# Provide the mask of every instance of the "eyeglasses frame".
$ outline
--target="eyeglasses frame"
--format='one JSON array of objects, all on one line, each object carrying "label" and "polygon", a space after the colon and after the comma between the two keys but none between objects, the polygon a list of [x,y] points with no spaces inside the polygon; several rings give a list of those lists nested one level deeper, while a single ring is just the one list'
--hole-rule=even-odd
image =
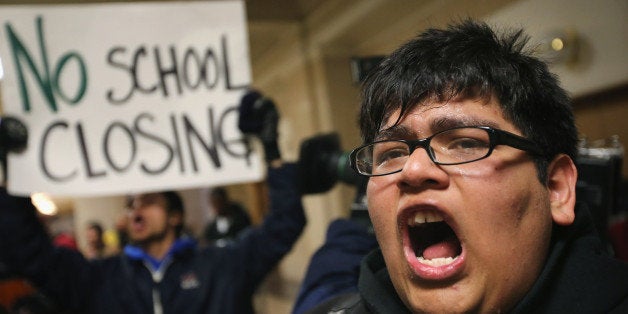
[{"label": "eyeglasses frame", "polygon": [[[381,140],[362,145],[352,150],[349,158],[351,168],[359,174],[368,177],[382,176],[401,172],[403,168],[392,172],[381,174],[367,174],[358,170],[356,161],[357,153],[364,148],[382,142],[401,142],[408,145],[410,155],[419,147],[424,148],[431,161],[437,165],[455,165],[473,162],[489,157],[492,153],[495,147],[499,145],[505,145],[528,152],[541,157],[543,153],[538,145],[529,139],[512,133],[507,131],[486,126],[461,126],[440,131],[426,138],[413,140],[399,139],[396,140],[392,139]],[[434,153],[430,145],[432,138],[444,132],[464,128],[473,128],[485,130],[489,135],[489,148],[487,153],[482,157],[467,161],[451,163],[444,163],[435,161]]]}]

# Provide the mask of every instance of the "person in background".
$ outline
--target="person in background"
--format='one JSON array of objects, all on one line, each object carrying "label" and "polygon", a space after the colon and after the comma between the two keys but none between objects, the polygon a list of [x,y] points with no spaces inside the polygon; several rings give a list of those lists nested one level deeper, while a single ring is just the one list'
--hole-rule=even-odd
[{"label": "person in background", "polygon": [[[356,293],[330,295],[308,313],[628,313],[628,264],[610,256],[602,244],[590,214],[584,203],[576,203],[577,170],[575,165],[578,137],[569,97],[545,64],[527,50],[528,37],[520,30],[496,32],[486,23],[464,19],[443,29],[428,29],[396,50],[369,74],[363,86],[360,122],[363,145],[353,150],[350,158],[354,169],[369,179],[366,191],[368,210],[379,246],[362,260]],[[331,279],[336,267],[325,270]]]},{"label": "person in background", "polygon": [[[291,249],[305,227],[306,220],[296,182],[296,165],[282,161],[275,139],[273,144],[264,143],[268,171],[267,180],[270,200],[269,213],[261,224],[248,230],[238,241],[224,247],[213,246],[198,248],[194,239],[183,235],[184,205],[178,193],[171,191],[153,191],[131,197],[127,226],[129,242],[120,255],[103,259],[87,260],[80,253],[53,247],[43,227],[36,217],[35,210],[29,198],[10,196],[4,188],[0,190],[0,249],[0,262],[6,266],[8,272],[22,274],[53,301],[56,308],[75,313],[235,313],[253,313],[252,296],[265,277]],[[266,104],[263,111],[247,107],[240,119],[246,126],[260,125],[254,121],[243,121],[248,119],[268,121],[266,114],[273,114],[274,125],[264,123],[261,128],[244,128],[243,132],[254,135],[278,133],[266,128],[276,128],[278,114],[273,104]],[[268,138],[259,136],[263,142]]]},{"label": "person in background", "polygon": [[88,259],[101,258],[105,257],[106,253],[106,247],[105,243],[103,239],[104,231],[101,224],[94,221],[90,221],[87,225],[85,229],[85,237],[87,244],[84,254]]},{"label": "person in background", "polygon": [[[116,238],[111,242],[116,242],[118,250],[120,250],[129,243],[129,238],[127,229],[128,225],[128,215],[124,214],[120,214],[117,218],[114,225],[113,234],[112,238]],[[131,205],[127,204],[126,208],[129,209]]]},{"label": "person in background", "polygon": [[354,293],[358,291],[358,281],[361,259],[377,247],[377,242],[371,230],[364,224],[353,218],[339,218],[330,223],[327,230],[324,244],[316,250],[310,260],[309,265],[292,310],[291,314],[300,314],[304,313],[332,296]]},{"label": "person in background", "polygon": [[52,237],[53,245],[77,251],[79,250],[77,243],[74,237],[70,232],[62,231]]},{"label": "person in background", "polygon": [[213,208],[216,214],[215,218],[206,227],[203,233],[203,240],[208,244],[220,246],[224,246],[235,239],[239,233],[251,225],[251,221],[247,212],[239,203],[232,201],[229,197],[227,190],[223,187],[216,187],[211,190],[208,200],[211,208]]}]

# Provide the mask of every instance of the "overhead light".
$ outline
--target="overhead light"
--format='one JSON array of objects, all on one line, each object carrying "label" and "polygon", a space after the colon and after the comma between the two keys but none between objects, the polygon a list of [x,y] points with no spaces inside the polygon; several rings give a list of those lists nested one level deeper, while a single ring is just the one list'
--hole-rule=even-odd
[{"label": "overhead light", "polygon": [[556,30],[548,32],[540,40],[539,52],[545,60],[553,64],[561,63],[568,64],[574,64],[578,61],[579,43],[579,38],[576,32],[569,29],[563,30]]},{"label": "overhead light", "polygon": [[56,205],[48,195],[44,193],[32,193],[31,196],[31,203],[35,206],[39,213],[49,216],[56,215],[58,212],[58,208]]}]

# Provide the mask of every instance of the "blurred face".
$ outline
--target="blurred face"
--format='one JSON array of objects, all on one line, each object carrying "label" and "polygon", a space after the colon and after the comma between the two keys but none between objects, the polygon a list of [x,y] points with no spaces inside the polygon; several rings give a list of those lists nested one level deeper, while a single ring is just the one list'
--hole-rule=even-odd
[{"label": "blurred face", "polygon": [[127,226],[129,238],[131,242],[140,245],[147,244],[151,242],[162,241],[170,233],[174,234],[174,224],[173,219],[167,214],[167,204],[165,199],[162,195],[155,193],[150,194],[142,194],[134,197],[131,207],[129,211]]},{"label": "blurred face", "polygon": [[[408,308],[415,312],[445,313],[450,312],[506,312],[524,296],[541,271],[548,249],[552,223],[547,188],[539,182],[534,163],[526,152],[500,144],[487,159],[465,164],[441,166],[433,164],[424,149],[418,148],[412,153],[401,172],[369,179],[367,191],[369,212],[388,269],[396,291]],[[485,125],[522,135],[515,127],[505,119],[498,105],[492,102],[463,100],[417,106],[396,126],[380,134],[379,139],[416,139],[428,137],[436,132],[456,126]],[[382,129],[389,129],[398,117],[394,114]]]},{"label": "blurred face", "polygon": [[226,201],[222,196],[216,195],[211,195],[209,199],[209,202],[211,206],[217,213],[217,214],[222,215],[226,214]]},{"label": "blurred face", "polygon": [[91,244],[96,244],[100,242],[101,240],[98,232],[95,228],[89,227],[86,230],[85,235],[87,242]]}]

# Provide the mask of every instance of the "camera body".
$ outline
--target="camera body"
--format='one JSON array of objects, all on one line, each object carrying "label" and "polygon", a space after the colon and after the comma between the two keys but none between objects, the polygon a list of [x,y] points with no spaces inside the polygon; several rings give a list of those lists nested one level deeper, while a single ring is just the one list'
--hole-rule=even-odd
[{"label": "camera body", "polygon": [[303,141],[300,148],[298,164],[299,174],[299,185],[300,191],[304,194],[313,194],[326,192],[330,189],[339,181],[352,185],[358,185],[363,178],[350,168],[349,157],[349,152],[342,152],[338,134],[334,133],[329,133],[315,136]]},{"label": "camera body", "polygon": [[2,182],[6,182],[7,172],[7,156],[9,152],[19,153],[27,147],[28,137],[28,131],[26,126],[18,119],[8,116],[0,117],[0,161],[2,169]]},{"label": "camera body", "polygon": [[314,136],[306,140],[301,144],[298,163],[298,180],[299,188],[302,194],[312,194],[323,193],[331,189],[336,183],[340,182],[356,187],[356,195],[350,209],[350,219],[354,220],[363,225],[370,231],[372,231],[372,226],[368,214],[366,200],[366,186],[368,178],[360,175],[351,168],[349,158],[350,152],[342,151],[339,138],[338,133],[331,133]]}]

